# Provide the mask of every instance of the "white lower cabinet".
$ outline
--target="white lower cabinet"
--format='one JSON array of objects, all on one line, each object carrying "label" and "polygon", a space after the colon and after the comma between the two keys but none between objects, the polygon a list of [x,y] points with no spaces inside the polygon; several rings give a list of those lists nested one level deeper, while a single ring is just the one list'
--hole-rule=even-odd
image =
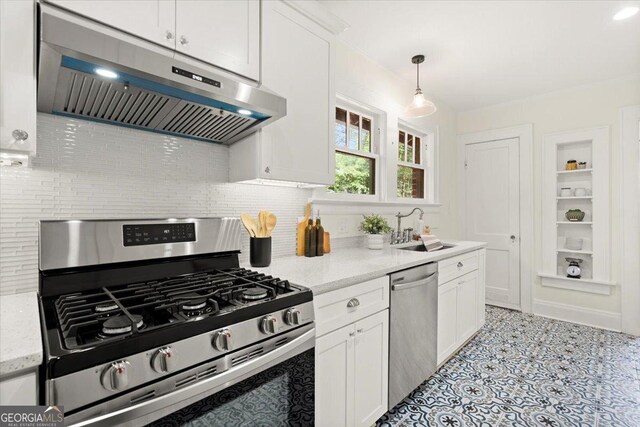
[{"label": "white lower cabinet", "polygon": [[37,372],[33,370],[10,377],[0,379],[0,405],[37,405]]},{"label": "white lower cabinet", "polygon": [[452,281],[439,287],[438,292],[438,318],[437,341],[437,361],[438,365],[448,357],[457,347],[458,340],[457,337],[457,303],[458,285],[456,281]]},{"label": "white lower cabinet", "polygon": [[316,340],[316,383],[315,396],[316,425],[337,427],[341,426],[358,427],[370,426],[387,411],[388,391],[388,348],[389,318],[388,308],[379,312],[329,333]]},{"label": "white lower cabinet", "polygon": [[[484,291],[485,257],[485,249],[471,253],[477,257],[473,259],[474,270],[470,272],[459,266],[460,275],[452,280],[439,284],[438,294],[437,362],[439,366],[453,354],[484,325],[485,296]],[[454,258],[446,260],[447,264],[459,265],[459,261]],[[468,262],[471,255],[465,254],[459,258],[465,257]]]}]

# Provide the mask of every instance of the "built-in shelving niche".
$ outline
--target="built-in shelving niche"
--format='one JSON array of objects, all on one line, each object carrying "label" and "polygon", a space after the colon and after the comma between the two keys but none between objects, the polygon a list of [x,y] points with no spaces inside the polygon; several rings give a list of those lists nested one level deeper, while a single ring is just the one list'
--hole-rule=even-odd
[{"label": "built-in shelving niche", "polygon": [[[615,283],[610,281],[610,254],[609,191],[609,147],[610,131],[608,126],[582,130],[549,134],[545,135],[544,156],[543,224],[543,256],[542,271],[538,274],[542,285],[577,291],[609,295]],[[566,258],[581,258],[581,279],[567,278],[566,271],[568,264]],[[569,221],[564,214],[570,209],[579,209],[586,213],[582,221]],[[585,169],[565,170],[568,159],[586,163]],[[582,239],[582,249],[567,248],[567,239]],[[571,195],[562,195],[561,188],[571,188]],[[585,189],[586,193],[575,195],[575,188]]]}]

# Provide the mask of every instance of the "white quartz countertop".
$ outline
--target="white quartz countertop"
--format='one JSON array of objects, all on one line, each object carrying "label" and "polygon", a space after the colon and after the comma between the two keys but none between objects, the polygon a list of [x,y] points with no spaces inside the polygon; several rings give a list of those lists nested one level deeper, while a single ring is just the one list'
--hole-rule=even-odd
[{"label": "white quartz countertop", "polygon": [[33,368],[41,364],[43,355],[38,298],[35,292],[24,293],[0,296],[0,376]]},{"label": "white quartz countertop", "polygon": [[461,241],[445,241],[455,247],[432,252],[421,252],[402,250],[397,247],[420,244],[415,242],[395,247],[386,246],[383,250],[371,250],[364,248],[349,248],[337,249],[321,257],[306,257],[290,256],[273,258],[270,266],[265,268],[256,268],[249,265],[244,266],[279,278],[288,280],[293,284],[298,284],[309,288],[317,295],[383,276],[390,273],[426,263],[436,261],[481,248],[487,245],[483,242]]}]

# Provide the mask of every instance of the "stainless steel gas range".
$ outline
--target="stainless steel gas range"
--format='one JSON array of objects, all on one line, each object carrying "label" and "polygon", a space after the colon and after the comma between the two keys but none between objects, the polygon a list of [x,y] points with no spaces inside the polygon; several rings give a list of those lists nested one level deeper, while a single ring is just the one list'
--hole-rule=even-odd
[{"label": "stainless steel gas range", "polygon": [[46,356],[42,372],[42,404],[63,406],[67,423],[83,425],[142,425],[156,421],[177,424],[197,419],[207,425],[312,425],[314,417],[314,398],[313,349],[315,338],[312,291],[283,280],[239,267],[240,224],[237,218],[79,221],[42,221],[40,225],[40,290],[42,323]]}]

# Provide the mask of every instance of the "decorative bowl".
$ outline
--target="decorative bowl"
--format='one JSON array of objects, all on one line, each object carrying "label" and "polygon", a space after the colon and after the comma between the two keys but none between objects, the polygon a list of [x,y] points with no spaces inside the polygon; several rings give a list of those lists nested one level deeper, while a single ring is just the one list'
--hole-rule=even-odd
[{"label": "decorative bowl", "polygon": [[585,212],[584,212],[579,209],[569,209],[565,214],[565,216],[569,221],[578,222],[583,220],[585,216]]}]

